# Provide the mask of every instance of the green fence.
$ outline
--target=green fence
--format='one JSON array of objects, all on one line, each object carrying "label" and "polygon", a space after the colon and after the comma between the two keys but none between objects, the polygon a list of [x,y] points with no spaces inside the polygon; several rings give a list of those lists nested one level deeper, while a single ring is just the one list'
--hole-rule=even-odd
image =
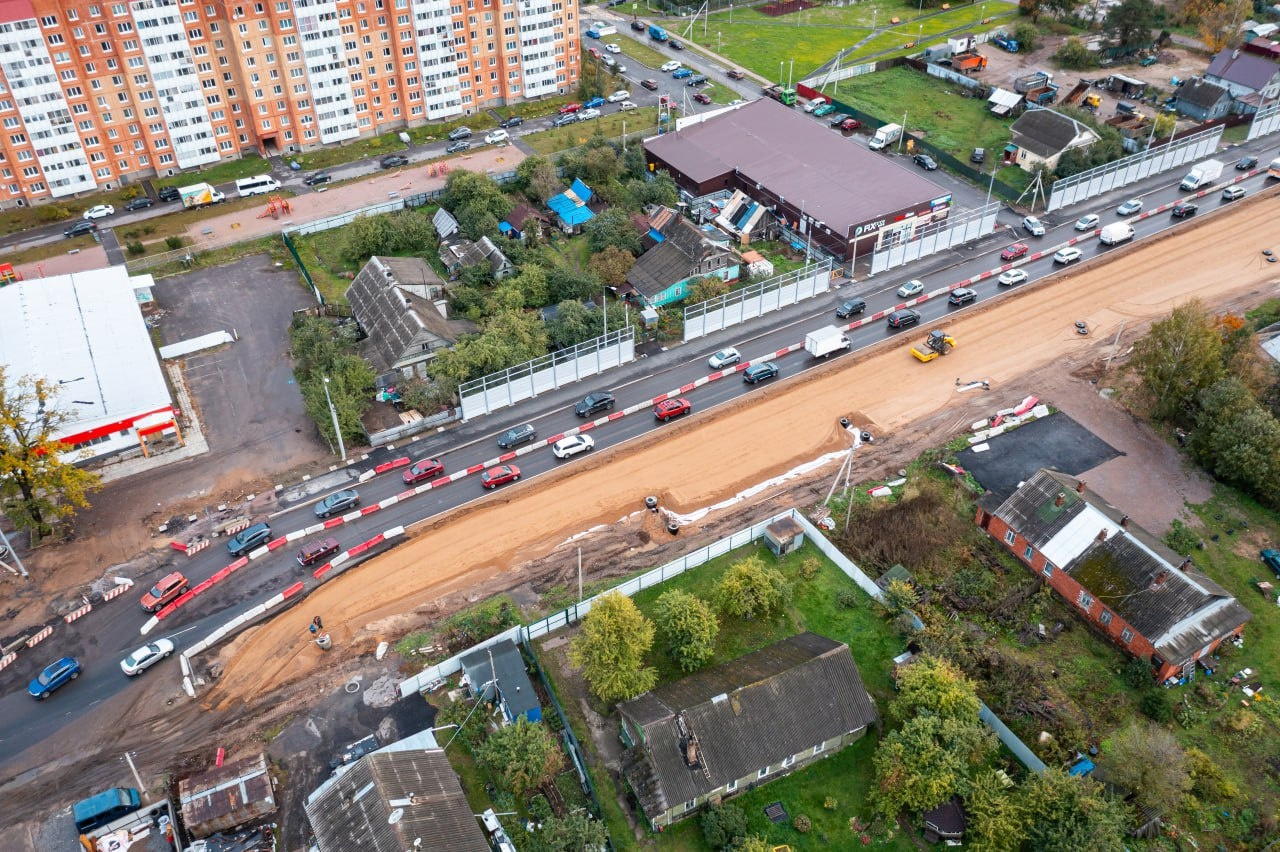
[{"label": "green fence", "polygon": [[318,303],[322,305],[325,304],[325,300],[316,286],[307,267],[301,258],[291,237],[288,232],[280,232],[285,245],[305,280],[307,284],[311,289]]}]

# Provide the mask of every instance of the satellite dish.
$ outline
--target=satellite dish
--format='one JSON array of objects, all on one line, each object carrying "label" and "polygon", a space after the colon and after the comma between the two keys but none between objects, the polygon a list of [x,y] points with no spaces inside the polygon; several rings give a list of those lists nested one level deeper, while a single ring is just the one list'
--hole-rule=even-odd
[{"label": "satellite dish", "polygon": [[391,812],[388,817],[388,824],[393,825],[397,824],[402,819],[404,812],[404,808],[397,808]]}]

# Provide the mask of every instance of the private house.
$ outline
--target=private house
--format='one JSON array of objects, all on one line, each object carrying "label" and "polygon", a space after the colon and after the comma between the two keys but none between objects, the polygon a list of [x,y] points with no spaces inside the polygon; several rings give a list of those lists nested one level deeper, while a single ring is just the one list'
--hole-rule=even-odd
[{"label": "private house", "polygon": [[1263,100],[1273,99],[1280,95],[1280,66],[1268,56],[1239,49],[1225,48],[1213,58],[1203,76],[1205,80],[1223,87],[1237,100],[1254,101],[1254,107]]},{"label": "private house", "polygon": [[1233,100],[1229,92],[1221,86],[1200,78],[1192,78],[1177,89],[1175,107],[1180,113],[1202,122],[1222,118],[1231,112]]},{"label": "private house", "polygon": [[488,236],[483,236],[477,241],[472,241],[455,234],[450,237],[442,240],[439,249],[439,259],[451,276],[455,276],[466,267],[481,265],[488,265],[494,280],[499,280],[515,273],[517,268]]},{"label": "private house", "polygon": [[764,784],[838,751],[862,736],[878,719],[874,703],[862,684],[859,672],[847,645],[808,631],[662,686],[619,705],[621,739],[627,748],[623,755],[623,774],[654,831],[684,818],[705,804],[715,804],[742,791]]},{"label": "private house", "polygon": [[502,714],[504,724],[510,724],[522,717],[535,722],[542,719],[540,703],[528,676],[520,649],[508,638],[492,645],[476,649],[463,656],[460,661],[466,682],[472,696],[491,701]]},{"label": "private house", "polygon": [[550,198],[547,202],[547,206],[555,215],[558,226],[566,233],[578,233],[585,224],[596,215],[588,205],[594,193],[584,182],[575,178],[569,189]]},{"label": "private house", "polygon": [[1012,140],[1005,148],[1004,159],[1005,164],[1015,164],[1024,170],[1031,171],[1042,165],[1051,170],[1055,170],[1062,155],[1068,150],[1089,146],[1100,138],[1093,129],[1071,117],[1050,109],[1027,109],[1011,126]]},{"label": "private house", "polygon": [[404,852],[408,850],[448,849],[453,852],[490,852],[489,843],[465,797],[459,779],[429,729],[372,752],[340,768],[306,798],[304,806],[319,852]]},{"label": "private house", "polygon": [[346,291],[346,298],[358,323],[368,336],[362,348],[379,375],[394,370],[406,378],[426,377],[428,363],[439,351],[453,346],[463,334],[476,332],[476,326],[468,320],[448,320],[445,284],[430,265],[420,258],[394,258],[374,256],[366,263]]},{"label": "private house", "polygon": [[274,785],[265,753],[231,762],[179,779],[178,794],[183,823],[192,837],[201,838],[263,818],[277,810]]},{"label": "private house", "polygon": [[1003,501],[988,491],[975,517],[979,526],[1008,549],[1101,633],[1132,655],[1149,662],[1157,683],[1192,673],[1198,660],[1210,654],[1224,641],[1240,635],[1251,614],[1230,593],[1195,569],[1190,559],[1178,556],[1075,478],[1053,470],[1040,469]]},{"label": "private house", "polygon": [[727,281],[739,278],[739,260],[726,241],[713,239],[709,234],[670,208],[661,207],[649,216],[649,228],[643,239],[646,250],[634,263],[620,291],[647,306],[656,308],[683,300],[688,294],[691,280],[713,274]]},{"label": "private house", "polygon": [[504,220],[499,223],[499,232],[512,239],[524,240],[528,235],[541,235],[543,226],[549,224],[547,217],[527,204],[518,203],[511,211]]}]

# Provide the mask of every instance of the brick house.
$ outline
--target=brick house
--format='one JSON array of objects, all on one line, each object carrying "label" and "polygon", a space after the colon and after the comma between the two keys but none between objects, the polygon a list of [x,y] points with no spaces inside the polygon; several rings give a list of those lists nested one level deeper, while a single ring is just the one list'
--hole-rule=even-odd
[{"label": "brick house", "polygon": [[1190,559],[1178,556],[1072,476],[1042,468],[1004,500],[988,492],[980,502],[975,521],[984,531],[1003,544],[1038,577],[1049,585],[1098,631],[1132,655],[1149,662],[1157,682],[1193,671],[1197,660],[1212,653],[1222,642],[1240,634],[1251,615],[1229,592],[1195,569]]}]

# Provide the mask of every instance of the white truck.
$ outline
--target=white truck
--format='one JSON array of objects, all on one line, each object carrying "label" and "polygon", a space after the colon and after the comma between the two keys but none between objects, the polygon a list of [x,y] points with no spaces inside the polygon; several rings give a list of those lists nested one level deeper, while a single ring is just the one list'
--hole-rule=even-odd
[{"label": "white truck", "polygon": [[843,330],[835,326],[829,326],[807,333],[804,347],[808,353],[815,358],[824,358],[837,351],[851,348],[851,340]]},{"label": "white truck", "polygon": [[1129,224],[1125,222],[1117,222],[1106,226],[1100,231],[1099,240],[1100,244],[1111,246],[1133,239],[1135,232],[1133,227]]},{"label": "white truck", "polygon": [[1220,160],[1210,159],[1196,165],[1191,169],[1181,182],[1180,187],[1183,191],[1194,191],[1206,186],[1221,175],[1224,165]]},{"label": "white truck", "polygon": [[868,146],[872,150],[881,150],[898,140],[901,136],[903,128],[898,124],[887,124],[876,130]]},{"label": "white truck", "polygon": [[208,184],[204,182],[178,188],[183,207],[189,209],[219,203],[225,200],[225,195]]}]

